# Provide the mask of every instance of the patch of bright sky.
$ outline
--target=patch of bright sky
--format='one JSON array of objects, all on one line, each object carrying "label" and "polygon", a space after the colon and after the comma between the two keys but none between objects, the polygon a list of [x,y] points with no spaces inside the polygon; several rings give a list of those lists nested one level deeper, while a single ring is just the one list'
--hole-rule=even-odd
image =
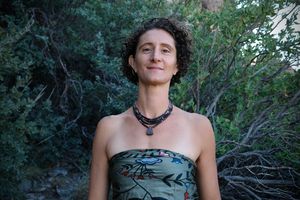
[{"label": "patch of bright sky", "polygon": [[[289,18],[290,20],[293,15],[296,15],[297,19],[295,21],[292,25],[292,27],[294,30],[294,34],[293,34],[296,38],[300,38],[300,5],[296,6],[295,4],[292,4],[287,7],[279,10],[278,11],[275,17],[272,19],[273,23],[273,26],[274,30],[269,34],[272,34],[274,38],[279,38],[279,33],[286,28],[286,23]],[[253,1],[242,1],[237,5],[237,9],[245,8],[250,5],[259,5],[259,1],[255,0]],[[299,57],[294,60],[290,60],[292,66],[295,70],[299,70],[300,68],[300,57]],[[252,44],[250,44],[250,46],[259,48],[261,43],[261,41],[256,41]],[[252,32],[257,33],[258,29],[254,29]],[[285,56],[284,53],[281,53],[283,60]],[[286,41],[286,37],[282,39]],[[285,17],[283,16],[287,14],[289,14]],[[246,45],[249,46],[249,44]]]},{"label": "patch of bright sky", "polygon": [[[275,35],[277,34],[282,30],[286,28],[286,25],[287,19],[290,19],[294,13],[297,17],[296,23],[293,23],[292,27],[294,28],[295,32],[299,32],[300,30],[300,8],[299,4],[297,7],[295,4],[291,4],[291,5],[278,11],[278,12],[277,16],[273,19],[274,25],[278,24],[276,28],[270,33]],[[290,14],[285,18],[286,19],[281,20],[282,16],[288,13]],[[298,36],[299,38],[299,33]]]},{"label": "patch of bright sky", "polygon": [[[296,15],[296,19],[297,18],[293,24],[292,23],[292,27],[294,30],[294,36],[299,39],[300,35],[300,7],[299,5],[291,4],[291,5],[278,11],[277,15],[276,16],[273,20],[274,24],[273,27],[275,27],[271,34],[278,38],[279,37],[278,35],[281,31],[285,29],[286,27],[287,20],[291,19],[293,15]],[[300,68],[300,57],[299,57],[292,61],[291,62],[292,67],[296,70],[299,70]],[[288,14],[284,19],[282,19],[284,15],[285,15]],[[286,38],[283,38],[283,40],[286,40]],[[282,56],[285,57],[284,53]],[[299,47],[296,48],[300,48],[300,45]]]}]

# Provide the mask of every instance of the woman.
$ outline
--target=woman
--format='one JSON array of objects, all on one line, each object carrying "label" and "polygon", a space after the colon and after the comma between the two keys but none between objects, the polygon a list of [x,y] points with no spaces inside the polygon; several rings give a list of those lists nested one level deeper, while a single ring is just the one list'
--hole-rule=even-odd
[{"label": "woman", "polygon": [[220,199],[215,156],[215,143],[213,131],[210,122],[206,117],[199,114],[185,112],[171,103],[169,99],[169,89],[172,84],[179,81],[180,77],[185,74],[190,60],[190,52],[191,40],[185,27],[180,25],[177,21],[163,18],[156,18],[147,22],[133,34],[126,43],[123,58],[123,71],[130,81],[138,85],[138,95],[135,104],[126,111],[118,115],[105,117],[98,123],[93,145],[93,153],[90,182],[89,200],[104,200],[108,198],[108,191],[111,185],[111,195],[113,199],[192,199],[215,200]]}]

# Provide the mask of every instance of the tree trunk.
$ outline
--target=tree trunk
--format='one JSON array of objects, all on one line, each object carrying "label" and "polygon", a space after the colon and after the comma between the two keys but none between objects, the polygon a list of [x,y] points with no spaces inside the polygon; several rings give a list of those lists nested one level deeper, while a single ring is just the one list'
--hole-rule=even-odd
[{"label": "tree trunk", "polygon": [[203,0],[202,3],[202,8],[207,10],[215,12],[220,10],[222,8],[224,1],[225,0]]}]

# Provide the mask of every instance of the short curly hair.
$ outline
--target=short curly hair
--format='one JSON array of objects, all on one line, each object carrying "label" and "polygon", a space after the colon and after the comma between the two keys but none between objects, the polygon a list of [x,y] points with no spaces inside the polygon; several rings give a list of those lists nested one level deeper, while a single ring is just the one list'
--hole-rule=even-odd
[{"label": "short curly hair", "polygon": [[177,56],[177,64],[178,70],[177,74],[173,76],[171,81],[171,85],[180,82],[180,77],[184,76],[186,73],[191,60],[192,50],[191,52],[192,41],[190,33],[188,29],[185,25],[178,21],[174,19],[166,18],[153,18],[146,22],[131,35],[124,44],[122,52],[122,66],[121,66],[123,74],[133,83],[137,85],[138,81],[138,77],[137,75],[129,64],[128,60],[131,55],[135,56],[136,50],[140,37],[146,32],[153,29],[161,29],[171,34],[175,41],[175,45],[177,53],[176,58]]}]

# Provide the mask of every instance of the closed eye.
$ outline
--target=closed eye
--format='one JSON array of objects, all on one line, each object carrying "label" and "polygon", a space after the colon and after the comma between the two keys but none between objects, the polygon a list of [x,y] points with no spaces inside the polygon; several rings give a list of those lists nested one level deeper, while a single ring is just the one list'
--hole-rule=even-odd
[{"label": "closed eye", "polygon": [[171,51],[169,49],[165,48],[163,50],[162,48],[162,53],[170,53]]},{"label": "closed eye", "polygon": [[153,50],[151,48],[145,47],[146,48],[142,48],[142,52],[145,53],[149,53]]}]

